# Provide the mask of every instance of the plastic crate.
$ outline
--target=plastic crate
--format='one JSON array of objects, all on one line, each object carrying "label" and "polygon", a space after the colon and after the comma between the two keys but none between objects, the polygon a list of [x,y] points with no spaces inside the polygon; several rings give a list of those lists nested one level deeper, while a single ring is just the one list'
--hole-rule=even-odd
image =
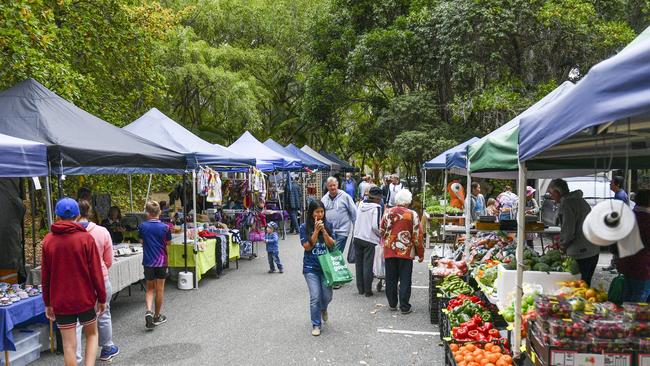
[{"label": "plastic crate", "polygon": [[439,293],[438,286],[444,279],[444,277],[433,275],[429,270],[429,304],[430,320],[431,324],[437,324],[439,317],[439,299],[438,295]]}]

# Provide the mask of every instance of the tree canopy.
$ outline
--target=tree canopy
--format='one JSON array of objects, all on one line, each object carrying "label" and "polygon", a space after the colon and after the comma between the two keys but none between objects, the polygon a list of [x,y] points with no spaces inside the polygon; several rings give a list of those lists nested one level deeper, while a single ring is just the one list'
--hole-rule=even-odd
[{"label": "tree canopy", "polygon": [[248,129],[262,140],[271,137],[283,143],[310,144],[315,148],[329,150],[377,171],[400,169],[417,177],[420,164],[457,142],[486,133],[503,124],[565,80],[587,72],[591,66],[617,52],[647,26],[650,19],[650,0],[248,0],[17,0],[0,3],[0,87],[5,88],[31,76],[83,108],[121,127],[155,106],[202,137],[215,143],[228,144]]}]

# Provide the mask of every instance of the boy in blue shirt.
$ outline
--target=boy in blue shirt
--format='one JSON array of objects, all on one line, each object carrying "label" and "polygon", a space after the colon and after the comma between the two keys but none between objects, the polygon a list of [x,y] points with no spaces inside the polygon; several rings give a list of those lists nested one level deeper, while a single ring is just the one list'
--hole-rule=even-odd
[{"label": "boy in blue shirt", "polygon": [[267,253],[268,260],[270,268],[269,273],[275,273],[275,268],[274,261],[278,268],[279,273],[283,273],[283,266],[279,258],[279,246],[278,244],[279,236],[277,232],[277,225],[274,221],[267,224],[265,238]]},{"label": "boy in blue shirt", "polygon": [[[163,303],[165,279],[167,274],[167,269],[168,261],[166,247],[168,243],[172,239],[170,228],[159,220],[161,212],[160,205],[155,201],[151,201],[146,204],[145,210],[148,220],[139,225],[139,236],[143,245],[143,258],[144,274],[146,282],[146,305],[145,326],[147,330],[153,330],[155,326],[165,323],[167,320],[166,316],[161,314],[161,308]],[[155,313],[152,312],[154,299],[155,294]]]}]

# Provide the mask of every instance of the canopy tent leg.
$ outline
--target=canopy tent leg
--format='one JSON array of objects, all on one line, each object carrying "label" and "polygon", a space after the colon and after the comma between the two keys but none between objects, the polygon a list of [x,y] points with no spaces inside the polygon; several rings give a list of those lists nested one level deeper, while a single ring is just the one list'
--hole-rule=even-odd
[{"label": "canopy tent leg", "polygon": [[[192,179],[193,209],[194,213],[193,216],[194,238],[195,249],[198,243],[197,213],[196,192],[196,169],[193,169],[192,174]],[[195,281],[195,288],[198,289],[198,276],[196,273],[194,277]],[[196,257],[195,262],[196,264]]]},{"label": "canopy tent leg", "polygon": [[152,182],[152,174],[150,174],[148,183],[147,192],[145,197],[145,201],[143,211],[146,209],[146,204],[149,200],[149,198]]},{"label": "canopy tent leg", "polygon": [[60,200],[64,197],[63,186],[62,181],[63,183],[62,175],[60,174],[59,173],[57,181],[58,199]]},{"label": "canopy tent leg", "polygon": [[423,216],[423,220],[425,223],[424,228],[425,226],[426,242],[426,249],[430,248],[430,242],[429,227],[430,225],[429,218],[426,214],[426,169],[422,169],[423,180],[422,187],[422,200]]},{"label": "canopy tent leg", "polygon": [[[51,185],[49,171],[48,174],[45,178],[46,182],[45,183],[46,189],[45,194],[46,192],[46,208],[48,221],[48,225],[51,227],[53,224],[52,196],[51,191],[52,190]],[[49,226],[48,229],[49,231]]]},{"label": "canopy tent leg", "polygon": [[128,174],[129,195],[130,199],[130,212],[133,212],[133,197],[132,182],[132,178],[131,174]]},{"label": "canopy tent leg", "polygon": [[32,228],[31,237],[32,241],[33,257],[33,265],[32,269],[36,267],[36,232],[35,213],[36,209],[35,196],[35,188],[33,180],[29,183],[30,205],[31,214]]},{"label": "canopy tent leg", "polygon": [[471,233],[471,183],[472,185],[470,170],[470,163],[469,158],[466,158],[467,181],[466,185],[465,209],[464,207],[465,219],[465,228],[466,236],[464,245],[464,255],[466,261],[469,256],[469,245],[468,245]]},{"label": "canopy tent leg", "polygon": [[444,257],[447,244],[446,243],[446,228],[445,230],[446,222],[446,216],[447,196],[448,174],[448,170],[444,168],[444,177],[443,196],[442,194],[443,200],[443,225],[442,232],[443,238],[442,236],[443,242],[443,251],[442,256]]},{"label": "canopy tent leg", "polygon": [[516,357],[520,354],[522,321],[521,306],[523,294],[523,269],[525,238],[525,215],[526,193],[526,176],[527,174],[525,162],[519,162],[518,179],[517,183],[518,187],[517,192],[518,196],[517,215],[517,245],[516,249],[517,271],[516,280],[514,332],[513,352]]},{"label": "canopy tent leg", "polygon": [[184,255],[184,270],[186,274],[188,270],[187,255],[187,208],[186,210],[187,204],[187,192],[186,188],[187,182],[187,174],[183,172],[183,185],[182,189],[183,193],[183,198],[182,202],[183,210],[183,233]]}]

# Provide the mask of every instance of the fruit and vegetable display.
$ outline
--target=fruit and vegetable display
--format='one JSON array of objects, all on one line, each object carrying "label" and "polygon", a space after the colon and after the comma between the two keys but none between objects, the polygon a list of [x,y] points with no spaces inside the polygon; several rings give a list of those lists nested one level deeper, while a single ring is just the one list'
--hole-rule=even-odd
[{"label": "fruit and vegetable display", "polygon": [[576,281],[564,281],[559,283],[562,287],[556,293],[556,295],[567,297],[579,298],[591,303],[599,303],[607,301],[607,292],[603,289],[590,288],[585,281],[581,280]]},{"label": "fruit and vegetable display", "polygon": [[[522,297],[521,308],[521,314],[527,314],[532,311],[533,313],[535,310],[535,298],[537,294],[529,294]],[[506,322],[510,323],[514,322],[515,314],[515,300],[513,300],[511,304],[505,309],[501,313],[503,317]]]},{"label": "fruit and vegetable display", "polygon": [[477,314],[472,317],[469,321],[464,322],[453,328],[451,333],[454,340],[459,341],[493,342],[502,340],[499,330],[495,328],[491,322],[483,320],[481,316]]},{"label": "fruit and vegetable display", "polygon": [[489,287],[493,287],[497,277],[498,273],[498,265],[500,262],[491,260],[484,263],[483,268],[477,271],[476,278],[478,282],[485,286]]},{"label": "fruit and vegetable display", "polygon": [[426,212],[430,214],[437,215],[447,214],[450,215],[462,215],[464,210],[453,207],[449,205],[443,206],[439,201],[444,198],[436,196],[427,192],[426,201]]},{"label": "fruit and vegetable display", "polygon": [[484,344],[474,344],[470,343],[466,344],[450,343],[449,346],[457,366],[509,366],[514,364],[511,356],[507,354],[499,344],[489,342]]},{"label": "fruit and vegetable display", "polygon": [[[474,264],[490,260],[497,260],[502,261],[512,253],[516,252],[516,246],[512,237],[510,237],[504,233],[499,232],[497,233],[480,233],[466,241],[465,245],[470,247],[468,258],[465,260],[469,263]],[[458,254],[462,254],[465,248],[460,248]]]},{"label": "fruit and vegetable display", "polygon": [[438,287],[442,295],[446,297],[454,297],[460,294],[470,294],[474,291],[471,286],[460,277],[456,275],[450,275],[444,279]]},{"label": "fruit and vegetable display", "polygon": [[[492,320],[492,314],[485,306],[481,300],[465,299],[461,303],[455,302],[447,306],[447,315],[451,329],[452,328],[456,327],[463,323],[467,322],[471,319],[477,316],[484,321],[488,322]],[[450,302],[454,300],[450,300]]]},{"label": "fruit and vegetable display", "polygon": [[442,258],[437,261],[436,266],[431,271],[434,276],[451,276],[449,275],[461,276],[467,273],[468,269],[467,263],[463,260],[457,261],[447,258]]},{"label": "fruit and vegetable display", "polygon": [[[580,273],[576,260],[571,257],[565,256],[560,250],[549,250],[548,252],[541,256],[536,252],[528,248],[524,249],[524,270],[529,271],[529,270],[545,272],[568,272],[574,274]],[[517,270],[516,258],[513,256],[505,267],[508,270]]]},{"label": "fruit and vegetable display", "polygon": [[576,350],[583,353],[624,352],[639,351],[643,340],[650,336],[650,328],[645,315],[650,309],[650,305],[643,303],[626,303],[620,307],[610,302],[596,303],[585,301],[581,297],[579,302],[571,302],[574,298],[569,299],[559,296],[551,296],[541,295],[536,297],[534,302],[537,318],[530,321],[535,323],[534,334],[538,339],[548,341],[549,345],[561,349]]}]

